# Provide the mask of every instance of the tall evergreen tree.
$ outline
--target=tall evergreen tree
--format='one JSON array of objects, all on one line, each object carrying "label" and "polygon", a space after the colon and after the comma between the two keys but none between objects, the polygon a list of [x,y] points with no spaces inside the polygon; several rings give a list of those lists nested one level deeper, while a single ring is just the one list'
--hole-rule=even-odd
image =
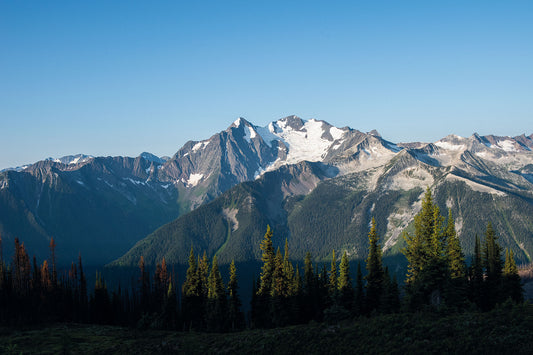
[{"label": "tall evergreen tree", "polygon": [[485,300],[484,309],[490,309],[493,307],[499,302],[503,301],[502,292],[502,272],[503,266],[501,254],[501,248],[497,241],[498,237],[497,237],[490,221],[488,223],[485,235],[485,241],[483,251],[483,265],[485,270],[486,276],[484,284],[485,294]]},{"label": "tall evergreen tree", "polygon": [[422,210],[414,217],[415,231],[415,235],[410,235],[404,232],[404,238],[407,245],[402,251],[408,260],[408,270],[406,283],[406,287],[408,295],[408,302],[411,308],[415,308],[423,304],[439,305],[442,301],[443,292],[448,282],[449,276],[447,257],[444,252],[444,245],[446,245],[446,235],[442,228],[443,222],[443,218],[438,207],[433,201],[430,189],[428,186],[422,202]]},{"label": "tall evergreen tree", "polygon": [[479,238],[477,234],[475,236],[474,254],[472,260],[470,271],[469,288],[469,295],[470,301],[477,305],[478,307],[482,308],[483,296],[483,283],[484,279],[483,270],[483,265],[481,251],[481,246]]},{"label": "tall evergreen tree", "polygon": [[212,260],[212,264],[208,279],[208,294],[205,317],[206,317],[206,321],[207,329],[211,331],[221,331],[225,330],[227,325],[226,320],[227,307],[225,287],[223,283],[221,274],[218,267],[217,256],[215,255]]},{"label": "tall evergreen tree", "polygon": [[307,252],[305,257],[304,264],[304,273],[302,289],[303,294],[302,301],[301,314],[300,318],[301,318],[303,322],[307,322],[318,317],[319,310],[318,297],[318,292],[317,277],[313,270],[313,265],[311,260],[311,256],[310,252]]},{"label": "tall evergreen tree", "polygon": [[260,295],[270,295],[271,292],[273,275],[275,267],[275,260],[276,256],[274,250],[272,241],[273,233],[269,226],[267,226],[267,230],[265,234],[264,238],[261,243],[260,248],[262,251],[262,260],[263,264],[261,273],[260,282],[257,293]]},{"label": "tall evergreen tree", "polygon": [[241,302],[240,298],[238,294],[238,283],[237,270],[233,259],[230,265],[230,276],[229,281],[227,286],[229,299],[228,302],[228,323],[232,330],[238,330],[244,328],[244,315],[241,309]]},{"label": "tall evergreen tree", "polygon": [[376,223],[374,218],[372,218],[371,228],[368,236],[369,240],[369,253],[366,262],[367,274],[365,278],[367,283],[366,286],[366,311],[369,312],[379,309],[379,305],[382,295],[384,286],[385,278],[382,260],[382,252],[376,228]]},{"label": "tall evergreen tree", "polygon": [[185,280],[182,286],[182,311],[184,324],[184,328],[188,329],[199,328],[202,326],[203,305],[201,285],[198,273],[198,267],[194,253],[193,246],[191,249],[188,261],[188,267]]},{"label": "tall evergreen tree", "polygon": [[445,295],[446,301],[448,305],[461,308],[465,305],[467,294],[466,265],[460,242],[455,229],[455,224],[451,210],[449,208],[447,225],[445,231],[446,239],[445,252],[449,267],[449,274],[450,278]]},{"label": "tall evergreen tree", "polygon": [[523,293],[523,288],[522,284],[514,258],[514,254],[512,250],[506,249],[505,262],[503,270],[504,292],[504,298],[510,297],[513,301],[518,303],[523,302],[524,298]]},{"label": "tall evergreen tree", "polygon": [[337,267],[337,263],[335,254],[335,250],[332,250],[332,259],[330,267],[328,287],[330,299],[331,304],[336,303],[337,299],[338,277]]},{"label": "tall evergreen tree", "polygon": [[257,286],[256,296],[254,300],[252,311],[254,325],[258,327],[267,327],[271,326],[270,308],[274,274],[276,266],[276,256],[272,241],[273,233],[269,225],[267,225],[267,230],[262,241],[261,240],[260,248],[262,252],[262,257],[261,259],[263,263],[259,280]]},{"label": "tall evergreen tree", "polygon": [[354,291],[350,275],[350,271],[348,259],[346,250],[342,255],[339,269],[338,290],[339,294],[339,305],[345,308],[346,310],[351,311],[353,307]]}]

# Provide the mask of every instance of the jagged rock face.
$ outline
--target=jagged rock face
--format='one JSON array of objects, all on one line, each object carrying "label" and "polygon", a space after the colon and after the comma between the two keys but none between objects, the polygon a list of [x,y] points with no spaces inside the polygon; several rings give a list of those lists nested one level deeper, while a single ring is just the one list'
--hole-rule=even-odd
[{"label": "jagged rock face", "polygon": [[[259,190],[243,199],[239,214],[226,205],[224,214],[238,223],[237,234],[248,228],[241,215],[245,210],[255,215],[259,222],[271,223],[290,235],[299,235],[292,223],[303,218],[301,214],[309,207],[298,196],[313,198],[317,186],[328,186],[331,195],[343,199],[341,193],[360,197],[357,201],[370,209],[388,196],[411,201],[411,211],[405,203],[391,200],[388,217],[381,219],[389,248],[394,248],[401,228],[407,225],[416,211],[416,201],[423,188],[462,184],[475,193],[500,198],[516,197],[525,201],[532,200],[533,162],[533,136],[505,137],[473,135],[467,138],[451,135],[433,143],[404,143],[396,145],[384,139],[375,131],[364,133],[347,127],[338,128],[320,120],[306,120],[290,115],[260,128],[240,117],[225,130],[203,141],[189,141],[170,158],[161,158],[146,152],[135,158],[121,157],[92,157],[79,154],[58,159],[51,158],[34,164],[0,173],[0,230],[4,243],[4,250],[9,250],[15,236],[25,241],[28,248],[42,258],[47,256],[47,243],[52,236],[56,239],[60,261],[69,262],[80,251],[89,264],[107,262],[121,255],[137,241],[169,221],[225,194],[241,183]],[[338,222],[363,233],[368,212],[355,210],[345,217],[354,222]],[[352,246],[351,253],[356,256],[359,246]],[[341,237],[330,235],[331,243]],[[335,229],[340,236],[348,232]]]}]

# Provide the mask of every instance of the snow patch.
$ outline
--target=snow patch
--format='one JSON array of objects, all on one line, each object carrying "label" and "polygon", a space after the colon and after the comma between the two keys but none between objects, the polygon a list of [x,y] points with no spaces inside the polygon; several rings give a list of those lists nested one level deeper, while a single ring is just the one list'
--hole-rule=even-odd
[{"label": "snow patch", "polygon": [[190,186],[196,186],[204,176],[203,174],[196,174],[196,173],[190,175],[188,180],[186,182],[187,185]]},{"label": "snow patch", "polygon": [[458,145],[443,141],[439,141],[434,144],[439,147],[447,150],[451,150],[458,151],[466,149],[466,146],[461,144],[462,145]]},{"label": "snow patch", "polygon": [[203,141],[199,142],[193,146],[192,151],[196,151],[205,148],[209,143],[209,141]]},{"label": "snow patch", "polygon": [[330,129],[330,133],[334,140],[336,140],[341,139],[345,132],[345,131],[336,127],[331,127]]},{"label": "snow patch", "polygon": [[130,178],[123,178],[123,180],[127,180],[136,185],[146,185],[146,182],[132,179]]},{"label": "snow patch", "polygon": [[257,135],[255,131],[252,127],[248,126],[245,129],[245,134],[244,138],[249,144],[251,141],[251,139],[256,137]]},{"label": "snow patch", "polygon": [[516,152],[518,151],[515,146],[515,142],[511,140],[507,139],[508,140],[504,140],[497,143],[497,146],[507,152]]}]

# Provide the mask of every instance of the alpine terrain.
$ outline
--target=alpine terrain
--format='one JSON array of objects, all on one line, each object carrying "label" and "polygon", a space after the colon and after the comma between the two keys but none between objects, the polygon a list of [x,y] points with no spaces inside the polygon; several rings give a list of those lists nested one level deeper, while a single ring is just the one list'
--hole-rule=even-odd
[{"label": "alpine terrain", "polygon": [[433,143],[391,143],[374,131],[366,133],[346,127],[338,128],[319,120],[304,120],[292,115],[259,128],[241,117],[225,130],[206,140],[188,142],[170,158],[160,158],[146,152],[137,157],[93,157],[81,155],[46,160],[0,173],[0,232],[5,250],[10,251],[14,238],[19,237],[42,258],[48,256],[51,237],[56,241],[58,261],[68,263],[81,252],[86,264],[101,264],[117,259],[114,264],[135,265],[142,254],[148,263],[157,263],[163,256],[170,263],[185,263],[191,246],[210,255],[217,254],[221,262],[255,260],[260,258],[259,244],[268,224],[273,228],[275,244],[281,245],[287,237],[294,258],[302,259],[307,250],[318,260],[326,258],[333,250],[346,250],[352,259],[360,259],[367,254],[366,239],[371,218],[375,217],[386,253],[395,254],[402,245],[401,231],[412,228],[413,216],[418,212],[425,188],[430,186],[442,211],[451,210],[466,253],[472,253],[474,236],[483,232],[487,222],[492,221],[503,246],[512,248],[518,261],[530,261],[533,249],[533,136],[505,137],[471,135],[467,138],[451,135]]}]

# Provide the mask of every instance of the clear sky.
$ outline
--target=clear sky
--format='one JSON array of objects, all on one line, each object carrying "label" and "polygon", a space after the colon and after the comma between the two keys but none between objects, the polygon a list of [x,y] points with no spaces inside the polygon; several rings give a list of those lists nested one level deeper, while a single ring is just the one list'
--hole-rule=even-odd
[{"label": "clear sky", "polygon": [[482,134],[515,135],[533,133],[533,1],[468,1],[379,1],[229,1],[51,1],[0,0],[0,169],[69,154],[114,155],[136,156],[143,151],[172,156],[187,140],[204,139],[227,128],[239,115],[260,126],[293,113],[305,119],[314,118],[365,131],[376,129],[390,141],[434,141],[452,133],[468,136],[475,132]]}]

